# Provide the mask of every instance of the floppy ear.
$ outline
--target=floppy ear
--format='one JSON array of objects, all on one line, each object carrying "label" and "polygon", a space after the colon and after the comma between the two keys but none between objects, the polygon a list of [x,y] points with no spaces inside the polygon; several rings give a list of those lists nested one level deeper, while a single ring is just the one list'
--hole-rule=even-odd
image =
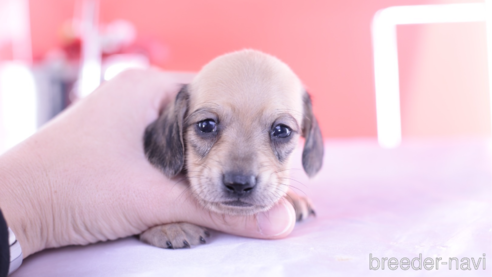
[{"label": "floppy ear", "polygon": [[321,169],[323,162],[324,149],[324,145],[322,135],[317,121],[313,113],[311,100],[309,94],[306,92],[303,98],[304,106],[304,112],[302,126],[302,134],[305,138],[305,143],[302,155],[302,161],[303,167],[308,176],[313,177]]},{"label": "floppy ear", "polygon": [[185,147],[183,137],[183,124],[184,118],[187,112],[189,96],[186,84],[179,92],[176,97],[174,103],[169,104],[164,110],[157,120],[152,123],[146,128],[144,136],[144,147],[145,153],[148,159],[153,165],[162,170],[165,175],[172,178],[183,170],[185,157]]}]

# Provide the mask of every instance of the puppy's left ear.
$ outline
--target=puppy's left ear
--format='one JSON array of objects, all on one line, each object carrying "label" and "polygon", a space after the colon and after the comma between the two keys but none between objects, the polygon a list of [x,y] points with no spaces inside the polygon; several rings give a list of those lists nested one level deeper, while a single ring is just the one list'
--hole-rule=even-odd
[{"label": "puppy's left ear", "polygon": [[305,143],[302,155],[302,161],[303,167],[305,171],[309,177],[313,177],[321,169],[323,162],[324,151],[324,147],[323,138],[317,121],[313,113],[312,108],[312,104],[311,99],[308,93],[306,92],[303,98],[304,106],[304,112],[302,126],[302,134],[305,138]]}]

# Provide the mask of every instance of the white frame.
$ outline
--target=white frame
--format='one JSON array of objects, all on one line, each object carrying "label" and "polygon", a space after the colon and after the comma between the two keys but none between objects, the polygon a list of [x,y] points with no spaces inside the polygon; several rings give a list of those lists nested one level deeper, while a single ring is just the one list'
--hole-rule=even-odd
[{"label": "white frame", "polygon": [[[394,6],[378,11],[373,18],[372,25],[372,31],[374,66],[376,99],[377,127],[378,141],[381,146],[387,148],[397,147],[401,142],[401,125],[398,56],[396,29],[397,25],[420,24],[465,22],[487,22],[487,38],[488,50],[489,80],[492,80],[492,19],[492,10],[486,8],[492,0],[487,0],[487,3],[448,4],[436,5]],[[489,92],[492,100],[492,90],[489,85]]]}]

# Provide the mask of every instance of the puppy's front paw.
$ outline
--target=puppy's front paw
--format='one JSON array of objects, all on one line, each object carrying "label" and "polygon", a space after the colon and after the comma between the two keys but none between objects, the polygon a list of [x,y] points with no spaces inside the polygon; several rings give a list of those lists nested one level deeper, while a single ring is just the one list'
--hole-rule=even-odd
[{"label": "puppy's front paw", "polygon": [[285,198],[293,205],[296,215],[297,222],[304,220],[310,216],[311,215],[315,216],[316,215],[310,200],[307,198],[299,195],[289,190],[286,195]]},{"label": "puppy's front paw", "polygon": [[210,236],[209,232],[205,228],[188,223],[172,223],[168,224],[153,227],[143,232],[140,236],[140,240],[156,247],[173,249],[184,248],[189,248],[193,245],[205,244],[206,242],[205,238]]}]

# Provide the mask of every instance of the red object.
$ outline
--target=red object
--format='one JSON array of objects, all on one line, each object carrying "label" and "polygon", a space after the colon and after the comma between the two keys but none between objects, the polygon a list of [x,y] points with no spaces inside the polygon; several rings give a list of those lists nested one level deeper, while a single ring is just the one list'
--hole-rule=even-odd
[{"label": "red object", "polygon": [[[370,28],[372,18],[376,11],[386,7],[399,5],[438,4],[452,1],[424,0],[351,0],[323,1],[309,0],[305,1],[259,0],[240,1],[218,0],[203,1],[195,0],[172,1],[168,0],[120,1],[114,0],[101,0],[100,22],[105,23],[118,19],[126,19],[134,24],[140,37],[148,37],[166,46],[166,58],[157,60],[158,65],[169,70],[197,71],[206,63],[215,57],[224,53],[245,48],[254,48],[275,55],[290,65],[303,81],[313,98],[315,111],[325,137],[376,137],[376,122],[371,33]],[[59,43],[57,31],[64,21],[72,17],[74,1],[60,0],[30,1],[31,10],[34,52],[38,57]],[[412,65],[418,35],[407,33],[412,39],[405,39],[407,45],[400,49],[401,64]]]}]

